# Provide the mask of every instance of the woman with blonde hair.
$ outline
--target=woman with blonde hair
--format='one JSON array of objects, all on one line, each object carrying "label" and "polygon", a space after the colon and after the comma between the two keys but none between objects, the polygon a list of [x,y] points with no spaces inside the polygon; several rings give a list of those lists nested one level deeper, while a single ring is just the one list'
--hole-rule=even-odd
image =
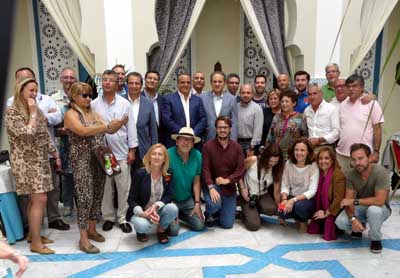
[{"label": "woman with blonde hair", "polygon": [[169,166],[169,160],[166,148],[160,143],[151,146],[144,157],[144,168],[138,169],[132,179],[131,187],[128,199],[129,208],[128,209],[126,219],[133,223],[138,241],[143,242],[149,241],[147,234],[153,227],[153,225],[157,225],[157,237],[159,242],[164,244],[169,241],[168,236],[166,231],[169,226],[173,224],[178,215],[178,209],[176,205],[171,203],[173,191],[170,182],[170,177],[167,173]]},{"label": "woman with blonde hair", "polygon": [[84,252],[89,253],[97,253],[101,251],[90,243],[89,239],[99,242],[104,242],[105,238],[96,231],[96,224],[101,212],[101,205],[104,189],[105,175],[96,157],[96,151],[98,147],[104,146],[103,137],[104,133],[115,133],[120,127],[126,123],[127,118],[117,120],[115,119],[106,124],[100,116],[91,109],[92,88],[86,83],[77,82],[72,85],[70,91],[70,104],[71,108],[66,112],[64,120],[64,127],[68,129],[68,133],[70,142],[70,156],[75,185],[75,194],[77,206],[77,218],[80,234],[79,248]]},{"label": "woman with blonde hair", "polygon": [[10,160],[13,174],[16,181],[16,191],[18,195],[30,195],[29,205],[28,203],[27,213],[29,225],[29,234],[31,237],[30,251],[42,254],[51,254],[55,252],[43,244],[54,242],[46,237],[40,237],[40,229],[47,200],[47,192],[53,190],[50,165],[48,157],[49,153],[55,159],[56,167],[61,167],[61,163],[59,154],[51,140],[48,131],[46,118],[37,105],[36,98],[38,91],[38,85],[35,79],[31,78],[18,79],[16,85],[14,99],[12,106],[8,108],[5,114],[5,125],[8,135],[11,154]]}]

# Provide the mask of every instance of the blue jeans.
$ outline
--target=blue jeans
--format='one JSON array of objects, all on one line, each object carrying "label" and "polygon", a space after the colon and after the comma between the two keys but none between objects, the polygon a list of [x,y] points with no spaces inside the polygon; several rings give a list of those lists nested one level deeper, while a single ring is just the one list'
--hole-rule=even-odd
[{"label": "blue jeans", "polygon": [[206,207],[205,215],[208,216],[215,214],[219,214],[219,223],[222,228],[228,229],[232,228],[235,221],[235,217],[236,203],[237,195],[235,194],[228,196],[223,195],[221,190],[218,185],[214,185],[216,189],[220,195],[220,200],[216,203],[212,202],[208,188],[203,187],[203,193],[205,201]]},{"label": "blue jeans", "polygon": [[74,183],[73,174],[71,173],[64,173],[66,174],[62,175],[61,183],[62,189],[62,200],[64,207],[69,207],[72,209],[74,206],[74,201],[73,203],[74,195]]},{"label": "blue jeans", "polygon": [[279,211],[278,212],[278,216],[283,219],[293,218],[301,222],[307,222],[307,220],[311,218],[315,211],[315,201],[313,197],[312,199],[310,199],[300,200],[294,203],[292,211],[289,213],[285,214]]},{"label": "blue jeans", "polygon": [[[385,205],[381,207],[377,206],[355,206],[354,216],[362,223],[368,223],[370,227],[368,234],[369,238],[373,241],[381,240],[382,235],[381,231],[381,227],[384,221],[390,216],[391,212]],[[336,219],[335,223],[339,229],[343,230],[352,231],[352,224],[345,210],[343,210]]]},{"label": "blue jeans", "polygon": [[[170,224],[177,218],[178,214],[178,209],[176,205],[172,203],[169,203],[164,206],[158,210],[158,213],[160,217],[159,225],[164,229],[167,229]],[[131,220],[130,221],[134,226],[136,233],[147,233],[151,231],[153,227],[154,224],[150,222],[147,218],[145,218],[138,216],[132,216]]]},{"label": "blue jeans", "polygon": [[[179,219],[185,224],[192,230],[196,231],[200,231],[204,229],[205,227],[204,222],[195,214],[191,215],[194,207],[194,201],[193,197],[189,197],[188,199],[181,201],[174,201],[174,202],[177,206],[179,210]],[[172,224],[169,228],[169,234],[172,235],[177,235],[180,227],[180,223],[173,225]]]}]

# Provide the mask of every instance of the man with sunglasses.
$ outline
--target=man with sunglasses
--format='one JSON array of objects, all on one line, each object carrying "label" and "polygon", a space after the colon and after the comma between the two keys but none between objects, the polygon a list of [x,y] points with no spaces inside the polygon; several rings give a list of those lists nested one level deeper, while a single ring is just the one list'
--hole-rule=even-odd
[{"label": "man with sunglasses", "polygon": [[115,223],[114,202],[114,191],[113,182],[115,181],[118,197],[117,222],[124,233],[129,233],[133,230],[125,218],[128,207],[127,201],[131,182],[130,168],[136,157],[136,149],[138,145],[137,132],[136,125],[130,105],[129,101],[123,97],[117,94],[117,88],[118,74],[111,70],[105,70],[102,75],[102,81],[103,95],[95,99],[92,103],[92,107],[107,123],[115,119],[121,119],[128,116],[128,122],[123,126],[114,134],[106,134],[105,137],[106,144],[111,148],[121,169],[121,173],[114,176],[107,176],[104,188],[104,192],[102,204],[102,214],[105,221],[103,225],[103,230],[107,231],[111,230]]}]

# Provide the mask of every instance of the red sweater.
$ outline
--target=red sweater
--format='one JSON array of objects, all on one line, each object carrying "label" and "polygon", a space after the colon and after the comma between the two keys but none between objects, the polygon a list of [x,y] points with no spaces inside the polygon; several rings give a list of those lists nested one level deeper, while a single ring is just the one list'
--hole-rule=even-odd
[{"label": "red sweater", "polygon": [[216,184],[215,180],[218,177],[228,178],[232,183],[225,185],[221,185],[223,195],[232,195],[236,193],[236,189],[235,185],[243,176],[245,172],[244,161],[244,157],[241,146],[237,142],[230,140],[225,150],[218,141],[218,139],[214,139],[209,141],[204,145],[202,150],[203,158],[202,172],[204,180],[207,186],[209,185]]}]

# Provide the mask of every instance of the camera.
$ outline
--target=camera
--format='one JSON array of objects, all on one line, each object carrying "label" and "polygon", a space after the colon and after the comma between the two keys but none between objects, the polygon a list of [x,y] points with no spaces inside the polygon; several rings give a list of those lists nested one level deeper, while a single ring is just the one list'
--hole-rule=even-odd
[{"label": "camera", "polygon": [[249,203],[249,207],[252,208],[256,207],[258,199],[259,199],[259,196],[257,195],[251,195],[250,198]]}]

